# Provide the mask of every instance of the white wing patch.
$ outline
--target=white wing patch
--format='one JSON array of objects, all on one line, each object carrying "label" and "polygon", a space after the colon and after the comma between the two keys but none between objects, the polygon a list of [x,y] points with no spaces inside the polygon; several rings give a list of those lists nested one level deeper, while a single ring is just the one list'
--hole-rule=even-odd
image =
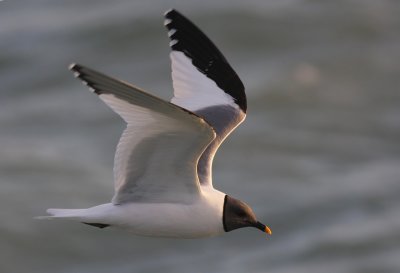
[{"label": "white wing patch", "polygon": [[218,87],[215,82],[202,73],[193,65],[191,60],[179,51],[172,51],[170,54],[172,65],[172,75],[174,92],[174,96],[171,101],[173,103],[187,109],[194,111],[211,106],[220,105],[229,105],[237,109],[239,108],[232,97]]}]

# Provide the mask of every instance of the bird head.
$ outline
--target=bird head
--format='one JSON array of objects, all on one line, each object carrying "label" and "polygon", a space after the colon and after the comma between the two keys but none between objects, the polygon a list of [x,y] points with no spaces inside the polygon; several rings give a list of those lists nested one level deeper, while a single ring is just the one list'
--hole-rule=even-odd
[{"label": "bird head", "polygon": [[272,234],[271,229],[267,226],[258,221],[257,220],[255,215],[252,209],[245,203],[239,200],[226,195],[224,200],[223,217],[223,222],[224,230],[227,232],[240,228],[247,227],[253,227],[258,229],[270,235]]}]

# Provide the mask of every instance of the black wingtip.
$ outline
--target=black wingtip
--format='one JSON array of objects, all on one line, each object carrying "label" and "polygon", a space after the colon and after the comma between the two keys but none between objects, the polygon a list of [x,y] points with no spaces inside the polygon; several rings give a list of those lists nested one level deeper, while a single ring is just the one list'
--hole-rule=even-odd
[{"label": "black wingtip", "polygon": [[169,9],[164,12],[164,17],[165,17],[169,16],[167,15],[174,12],[178,12],[174,9],[172,8]]},{"label": "black wingtip", "polygon": [[80,65],[76,63],[71,63],[68,67],[69,70],[73,72],[75,77],[80,79],[83,80],[80,76],[81,76],[81,71],[83,67],[83,66]]},{"label": "black wingtip", "polygon": [[170,30],[169,24],[171,23],[173,19],[176,15],[177,14],[181,16],[183,16],[176,10],[171,8],[171,9],[168,10],[164,12],[164,18],[165,18],[164,22],[164,26],[169,30]]},{"label": "black wingtip", "polygon": [[75,71],[75,70],[79,65],[75,63],[71,63],[68,67],[69,70],[74,71]]},{"label": "black wingtip", "polygon": [[180,12],[173,8],[166,10],[164,14],[165,17],[171,19],[170,17],[175,16],[173,15],[178,15],[183,16]]},{"label": "black wingtip", "polygon": [[98,95],[100,95],[100,91],[95,88],[93,83],[86,78],[84,73],[81,71],[86,68],[85,67],[76,63],[71,63],[68,67],[69,70],[73,72],[75,77],[81,80],[84,85],[88,86],[88,87],[90,90]]},{"label": "black wingtip", "polygon": [[193,65],[202,73],[212,80],[226,93],[233,97],[237,105],[246,113],[247,107],[246,97],[243,84],[238,76],[227,61],[223,55],[210,39],[191,21],[175,9],[170,9],[164,13],[165,19],[164,24],[168,31],[168,35],[170,39],[170,46],[173,51],[179,51],[186,55],[191,60]]}]

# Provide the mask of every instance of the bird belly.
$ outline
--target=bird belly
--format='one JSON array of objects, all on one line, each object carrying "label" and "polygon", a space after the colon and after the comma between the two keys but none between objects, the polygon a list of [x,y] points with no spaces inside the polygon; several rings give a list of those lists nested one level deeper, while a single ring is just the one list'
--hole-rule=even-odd
[{"label": "bird belly", "polygon": [[224,232],[222,219],[223,215],[223,202],[225,194],[210,188],[211,189],[203,189],[201,196],[193,202],[189,204],[175,203],[138,203],[132,202],[119,205],[115,205],[111,203],[99,205],[85,210],[84,216],[79,218],[86,223],[93,223],[105,225],[109,225],[114,228],[120,228],[141,236],[163,237],[190,238],[210,237],[220,234]]},{"label": "bird belly", "polygon": [[168,237],[191,238],[208,237],[217,235],[223,232],[222,219],[222,215],[211,206],[205,206],[202,204],[191,204],[185,205],[181,204],[161,203],[151,203],[147,204],[139,203],[129,203],[115,207],[115,212],[113,221],[110,225],[125,229],[137,235],[146,236]]}]

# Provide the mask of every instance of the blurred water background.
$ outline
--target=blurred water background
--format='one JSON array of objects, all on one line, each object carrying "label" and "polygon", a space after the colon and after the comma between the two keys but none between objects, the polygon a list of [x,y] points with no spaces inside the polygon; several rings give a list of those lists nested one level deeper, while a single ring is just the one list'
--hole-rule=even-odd
[{"label": "blurred water background", "polygon": [[[160,1],[70,1],[46,0],[28,1],[4,0],[0,5],[0,272],[78,273],[83,272],[229,272],[312,273],[317,272],[400,273],[400,2],[387,0],[317,1],[313,0],[251,1]],[[216,238],[193,240],[178,240],[137,237],[117,230],[101,230],[73,222],[33,220],[33,216],[42,215],[47,207],[81,208],[108,202],[113,193],[112,172],[114,150],[124,125],[118,117],[74,78],[66,67],[72,62],[78,62],[138,85],[165,99],[169,99],[172,93],[167,35],[163,26],[163,12],[172,7],[178,9],[202,28],[220,48],[241,77],[246,87],[249,102],[247,119],[221,148],[215,160],[214,183],[216,187],[249,203],[262,221],[270,225],[274,233],[269,239],[255,229],[238,230]]]}]

